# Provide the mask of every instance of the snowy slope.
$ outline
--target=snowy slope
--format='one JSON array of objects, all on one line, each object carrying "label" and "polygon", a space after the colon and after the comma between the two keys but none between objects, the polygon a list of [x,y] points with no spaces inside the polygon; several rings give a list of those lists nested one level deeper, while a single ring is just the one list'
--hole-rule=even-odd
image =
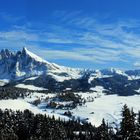
[{"label": "snowy slope", "polygon": [[34,60],[42,63],[46,63],[48,62],[44,60],[38,56],[31,52],[27,50],[28,49],[24,47],[23,50],[23,52],[27,55],[28,55],[32,58],[34,58]]},{"label": "snowy slope", "polygon": [[18,84],[14,87],[16,87],[26,89],[37,91],[48,90],[42,87],[37,87],[32,85]]},{"label": "snowy slope", "polygon": [[[66,110],[54,109],[45,109],[46,105],[45,98],[49,98],[54,97],[59,88],[62,91],[79,91],[75,93],[78,94],[87,101],[85,105],[81,106],[71,110],[73,116],[78,117],[84,120],[88,121],[97,126],[100,125],[103,118],[111,124],[118,124],[120,120],[121,116],[121,109],[125,103],[130,107],[133,107],[135,112],[136,111],[140,110],[140,76],[140,70],[124,71],[114,68],[101,70],[75,69],[58,65],[47,61],[34,54],[25,48],[22,49],[24,50],[13,53],[8,50],[2,50],[0,53],[0,86],[3,86],[9,82],[19,80],[21,80],[14,85],[15,87],[32,90],[36,91],[28,97],[24,99],[10,100],[0,100],[0,109],[7,109],[5,108],[16,110],[21,109],[19,110],[29,109],[35,113],[39,113],[51,115],[55,115],[56,118],[60,117],[62,118],[69,119],[63,115]],[[37,93],[37,91],[47,90],[52,92],[52,89],[57,89],[53,94],[49,94]],[[30,103],[40,98],[42,101],[38,106],[34,106]],[[114,95],[107,95],[107,93],[112,94]],[[120,95],[122,96],[117,96],[116,94]],[[64,101],[63,104],[67,104]],[[134,96],[127,96],[132,95]]]},{"label": "snowy slope", "polygon": [[44,74],[50,76],[54,79],[59,82],[64,82],[65,80],[78,79],[82,77],[84,75],[88,75],[88,82],[89,84],[97,78],[103,78],[112,77],[117,75],[121,75],[122,76],[127,77],[128,80],[131,80],[140,79],[140,72],[139,70],[129,71],[124,71],[117,69],[114,68],[101,70],[76,69],[68,67],[60,66],[54,63],[51,63],[41,58],[35,54],[31,52],[26,48],[24,48],[20,51],[16,52],[10,52],[9,50],[5,49],[6,50],[1,50],[0,55],[0,80],[3,81],[3,79],[12,80],[16,80],[30,78]]},{"label": "snowy slope", "polygon": [[58,65],[53,63],[49,63],[48,61],[44,60],[38,56],[28,50],[26,49],[28,48],[23,48],[23,50],[15,53],[13,53],[6,49],[7,50],[2,50],[0,53],[0,79],[3,80],[3,79],[14,80],[24,79],[29,77],[36,76],[40,75],[45,74],[51,75],[53,77],[57,80],[64,81],[65,79],[69,79],[73,78],[74,79],[80,77],[80,71],[78,71],[78,70]]},{"label": "snowy slope", "polygon": [[[75,116],[79,116],[84,118],[88,118],[88,121],[92,123],[92,124],[97,126],[101,124],[102,119],[105,118],[105,120],[111,124],[116,123],[118,125],[121,119],[121,110],[124,104],[126,104],[131,108],[133,107],[135,112],[138,112],[140,109],[140,97],[139,95],[135,96],[121,97],[122,96],[112,95],[105,95],[98,98],[94,100],[96,101],[92,102],[88,102],[85,107],[79,107],[76,109],[71,112],[73,112]],[[92,113],[93,111],[93,115]]]},{"label": "snowy slope", "polygon": [[2,110],[9,109],[15,110],[13,111],[19,110],[23,111],[27,109],[31,111],[35,114],[41,114],[46,115],[44,114],[51,116],[53,116],[54,115],[57,120],[59,117],[63,120],[68,120],[69,118],[65,116],[60,115],[56,113],[52,113],[41,110],[37,107],[32,105],[26,101],[22,99],[18,99],[14,100],[10,99],[8,100],[1,100],[0,103],[0,107]]},{"label": "snowy slope", "polygon": [[[123,95],[125,92],[125,95],[134,95],[138,93],[137,91],[140,87],[139,80],[140,75],[140,71],[139,70],[129,71],[123,71],[115,68],[100,70],[78,69],[62,66],[56,65],[58,64],[51,63],[41,58],[28,50],[26,49],[28,48],[24,48],[20,51],[16,52],[11,52],[7,49],[0,52],[0,86],[3,86],[9,82],[17,84],[21,84],[39,87],[43,87],[54,92],[55,91],[63,91],[67,89],[83,91],[90,91],[92,87],[99,86],[101,86],[107,89],[109,93]],[[14,81],[19,81],[19,83],[18,83]],[[31,88],[34,89],[34,87]]]},{"label": "snowy slope", "polygon": [[[118,127],[118,125],[121,119],[121,110],[124,104],[127,104],[130,108],[133,107],[134,111],[134,112],[138,112],[139,109],[140,111],[140,95],[130,96],[125,96],[109,95],[105,95],[103,91],[105,90],[104,88],[100,87],[95,87],[94,91],[97,91],[95,92],[89,92],[83,93],[81,92],[77,93],[87,100],[86,104],[85,105],[79,106],[77,108],[70,110],[75,118],[79,118],[82,120],[84,120],[92,123],[93,125],[98,126],[101,124],[103,118],[111,125],[114,127]],[[62,115],[66,110],[46,108],[46,103],[42,102],[40,105],[36,106],[35,106],[30,103],[37,99],[45,100],[46,97],[50,97],[50,98],[55,96],[55,94],[48,94],[38,93],[36,92],[29,95],[29,96],[24,99],[19,99],[21,98],[14,100],[11,99],[7,100],[1,100],[0,103],[0,108],[3,109],[22,110],[28,109],[32,111],[33,113],[38,114],[36,113],[46,114],[52,116],[53,114],[56,118],[60,117],[62,119],[68,120],[69,118],[63,115]],[[94,98],[94,101],[90,101],[89,98],[92,98],[90,97]]]}]

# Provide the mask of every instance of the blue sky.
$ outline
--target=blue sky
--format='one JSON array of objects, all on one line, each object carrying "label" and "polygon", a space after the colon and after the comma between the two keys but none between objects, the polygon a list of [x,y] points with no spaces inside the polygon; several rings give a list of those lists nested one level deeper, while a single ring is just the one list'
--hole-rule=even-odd
[{"label": "blue sky", "polygon": [[139,69],[140,65],[140,0],[0,0],[0,49],[7,48],[14,51],[20,50],[24,45],[31,51],[37,54],[50,62],[54,62],[66,66],[86,68],[101,69],[113,67],[123,69]]}]

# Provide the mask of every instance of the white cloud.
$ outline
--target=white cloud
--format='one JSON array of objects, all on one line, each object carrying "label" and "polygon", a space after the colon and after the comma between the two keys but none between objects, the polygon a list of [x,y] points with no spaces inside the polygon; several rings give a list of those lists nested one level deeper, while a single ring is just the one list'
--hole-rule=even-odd
[{"label": "white cloud", "polygon": [[[48,25],[49,27],[43,30],[38,31],[25,26],[23,27],[15,26],[13,30],[9,31],[0,31],[0,46],[5,46],[12,45],[18,49],[19,47],[16,45],[28,45],[33,44],[29,48],[34,51],[41,55],[50,59],[66,59],[83,61],[87,61],[95,63],[122,62],[129,62],[134,63],[134,66],[137,66],[136,59],[140,59],[140,34],[136,29],[140,27],[140,21],[131,19],[132,20],[121,20],[117,22],[111,23],[102,23],[94,17],[89,16],[81,15],[81,11],[70,13],[63,11],[57,11],[54,14],[59,20],[58,24],[52,25]],[[51,50],[50,47],[47,49],[42,48],[40,42],[42,42],[46,48],[49,43],[53,44]],[[63,47],[61,49],[56,47],[58,44]],[[59,17],[61,14],[61,18]],[[61,22],[61,27],[60,25]]]},{"label": "white cloud", "polygon": [[134,65],[136,67],[140,67],[140,62],[135,62]]},{"label": "white cloud", "polygon": [[0,32],[0,38],[1,40],[14,41],[21,41],[22,40],[26,42],[26,40],[29,40],[34,41],[38,40],[38,36],[36,34],[28,33],[25,31],[20,30],[16,30],[14,31],[13,29],[12,31]]}]

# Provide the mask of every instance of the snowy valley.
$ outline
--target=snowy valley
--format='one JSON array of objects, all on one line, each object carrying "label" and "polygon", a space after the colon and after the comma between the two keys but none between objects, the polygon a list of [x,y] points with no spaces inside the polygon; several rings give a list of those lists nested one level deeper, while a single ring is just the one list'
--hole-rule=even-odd
[{"label": "snowy valley", "polygon": [[122,71],[114,68],[102,70],[76,69],[62,66],[52,63],[46,61],[29,51],[25,48],[22,49],[24,50],[12,53],[8,50],[2,50],[0,53],[0,92],[2,93],[7,92],[7,97],[1,93],[0,98],[0,108],[4,110],[6,109],[19,110],[23,111],[26,109],[32,110],[31,111],[36,114],[40,113],[48,115],[67,120],[72,119],[79,119],[83,122],[91,122],[92,125],[99,126],[101,123],[103,118],[112,126],[115,128],[119,125],[121,118],[121,111],[122,107],[126,104],[136,112],[140,109],[140,70],[126,71]]}]

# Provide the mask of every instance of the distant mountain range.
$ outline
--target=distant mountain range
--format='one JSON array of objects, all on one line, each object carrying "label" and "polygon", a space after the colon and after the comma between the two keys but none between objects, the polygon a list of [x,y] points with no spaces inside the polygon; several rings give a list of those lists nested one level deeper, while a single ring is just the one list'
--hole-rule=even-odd
[{"label": "distant mountain range", "polygon": [[98,70],[82,69],[77,69],[56,65],[58,64],[50,63],[29,51],[25,48],[24,48],[20,51],[16,52],[12,52],[7,49],[3,50],[1,50],[0,55],[0,85],[3,86],[16,85],[20,83],[42,87],[47,89],[50,91],[62,91],[66,90],[77,91],[92,91],[95,86],[103,86],[106,90],[105,89],[106,94],[111,94],[126,95],[124,96],[138,94],[140,93],[140,70],[136,70],[122,71],[118,69],[111,68],[111,69]]}]

